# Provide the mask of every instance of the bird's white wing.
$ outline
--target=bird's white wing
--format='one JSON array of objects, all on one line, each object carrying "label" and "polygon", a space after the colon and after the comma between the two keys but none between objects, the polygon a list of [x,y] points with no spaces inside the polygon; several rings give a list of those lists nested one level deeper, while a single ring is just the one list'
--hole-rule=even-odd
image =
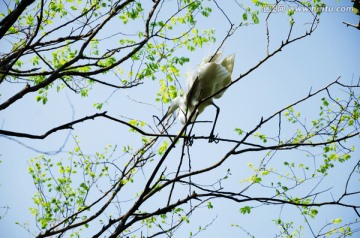
[{"label": "bird's white wing", "polygon": [[221,93],[216,93],[231,83],[231,76],[230,76],[228,77],[221,82],[217,84],[216,85],[214,91],[213,95],[214,94],[217,94],[213,97],[216,99],[220,98],[224,93],[226,90],[226,89],[220,92]]},{"label": "bird's white wing", "polygon": [[235,58],[235,54],[233,54],[223,59],[222,63],[221,61],[221,65],[223,65],[227,70],[230,74],[232,74],[234,63]]},{"label": "bird's white wing", "polygon": [[[227,70],[229,72],[229,76],[225,79],[217,84],[216,84],[214,92],[215,93],[219,91],[231,83],[231,76],[233,69],[234,64],[235,54],[232,54],[224,59],[221,63]],[[214,96],[215,99],[217,99],[221,97],[224,93],[227,90],[224,90]]]},{"label": "bird's white wing", "polygon": [[197,70],[194,70],[194,71],[187,74],[186,85],[187,83],[187,92],[191,91],[190,90],[193,86],[194,82],[195,82],[198,75],[198,74]]},{"label": "bird's white wing", "polygon": [[199,86],[202,87],[206,87],[211,86],[213,87],[220,82],[221,82],[231,74],[228,71],[223,65],[211,62],[201,65],[201,66],[199,70],[199,74],[198,74],[200,82]]},{"label": "bird's white wing", "polygon": [[191,86],[188,90],[187,94],[186,95],[186,102],[188,107],[194,107],[198,102],[200,98],[201,91],[199,89],[199,79],[197,76],[191,85]]},{"label": "bird's white wing", "polygon": [[[211,62],[201,64],[199,67],[197,72],[189,76],[187,81],[188,89],[186,96],[186,100],[187,106],[193,108],[197,105],[199,101],[209,97],[209,101],[202,106],[205,107],[210,103],[212,95],[220,90],[226,86],[231,82],[231,74],[233,66],[234,60],[234,54],[226,58],[220,63],[212,62],[214,61],[219,61],[219,57],[221,57],[222,52],[218,52],[211,60]],[[221,97],[224,92],[222,92],[214,96],[215,99]]]},{"label": "bird's white wing", "polygon": [[[205,58],[205,62],[200,65],[198,70],[192,72],[188,74],[187,79],[187,91],[190,92],[190,91],[194,86],[194,84],[200,74],[207,70],[208,70],[209,65],[206,64],[211,63],[215,63],[220,64],[226,68],[230,73],[231,74],[234,61],[234,55],[229,56],[226,58],[220,63],[220,59],[222,55],[222,51],[220,49],[215,55],[209,56],[206,60]],[[231,68],[228,67],[232,64]]]},{"label": "bird's white wing", "polygon": [[199,70],[198,75],[187,95],[187,101],[194,107],[199,101],[209,97],[213,95],[215,89],[217,84],[225,79],[230,76],[229,72],[220,64],[215,63],[211,62],[212,63],[206,63],[200,66]]}]

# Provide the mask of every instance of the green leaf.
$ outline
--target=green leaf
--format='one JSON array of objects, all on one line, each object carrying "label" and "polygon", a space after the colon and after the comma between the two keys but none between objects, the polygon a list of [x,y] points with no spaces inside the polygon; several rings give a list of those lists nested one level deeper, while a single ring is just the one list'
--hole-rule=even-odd
[{"label": "green leaf", "polygon": [[295,11],[295,9],[289,9],[287,13],[288,16],[290,16],[294,15]]},{"label": "green leaf", "polygon": [[242,135],[243,134],[243,130],[239,128],[235,128],[234,131],[238,133],[238,135]]},{"label": "green leaf", "polygon": [[244,21],[247,21],[248,19],[248,15],[245,11],[245,13],[243,13],[242,17]]},{"label": "green leaf", "polygon": [[251,177],[251,181],[254,183],[259,183],[263,180],[261,178],[256,175],[254,175]]},{"label": "green leaf", "polygon": [[315,217],[318,213],[319,212],[315,209],[311,209],[310,212],[310,214],[309,214],[311,218],[315,218]]},{"label": "green leaf", "polygon": [[338,224],[342,222],[342,219],[340,218],[336,218],[338,219],[333,219],[332,222],[334,224]]},{"label": "green leaf", "polygon": [[323,104],[325,107],[329,106],[329,105],[328,101],[324,98],[322,98]]},{"label": "green leaf", "polygon": [[245,215],[246,214],[250,214],[252,207],[248,206],[243,206],[245,207],[240,208],[240,212]]},{"label": "green leaf", "polygon": [[160,155],[163,155],[166,150],[167,150],[168,146],[168,142],[167,141],[163,141],[163,142],[158,151],[159,156]]}]

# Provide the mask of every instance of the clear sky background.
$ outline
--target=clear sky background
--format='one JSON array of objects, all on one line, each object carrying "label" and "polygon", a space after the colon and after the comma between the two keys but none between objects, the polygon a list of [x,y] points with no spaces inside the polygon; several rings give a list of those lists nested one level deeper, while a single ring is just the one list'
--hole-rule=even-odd
[{"label": "clear sky background", "polygon": [[[234,127],[240,127],[246,131],[258,123],[261,117],[265,117],[307,95],[309,91],[318,89],[341,77],[341,81],[346,82],[357,81],[360,76],[360,31],[344,25],[343,21],[356,24],[360,18],[351,12],[326,12],[321,15],[319,27],[312,35],[289,46],[235,85],[227,90],[223,97],[215,102],[221,109],[216,129],[220,137],[236,138]],[[73,137],[78,136],[83,150],[90,155],[102,150],[108,144],[123,146],[131,144],[138,145],[140,137],[129,133],[127,127],[101,119],[76,125],[71,133],[64,131],[54,134],[43,140],[35,140],[0,137],[0,207],[10,207],[4,215],[6,209],[0,209],[0,236],[16,238],[29,237],[28,232],[14,223],[28,224],[33,232],[35,222],[29,211],[35,189],[31,178],[27,171],[29,160],[40,153],[55,154],[51,158],[55,159],[66,158],[68,153],[75,145]],[[50,92],[48,104],[44,105],[35,101],[35,94],[29,94],[5,110],[0,112],[0,126],[4,129],[36,134],[41,134],[54,127],[75,119],[98,112],[92,104],[108,100],[103,109],[109,111],[112,116],[133,118],[145,121],[154,127],[153,115],[161,116],[166,107],[154,101],[158,87],[158,81],[150,81],[142,86],[129,90],[115,90],[96,85],[87,98],[81,98],[70,91],[64,90],[59,93]],[[230,224],[239,224],[256,237],[267,237],[268,232],[277,228],[270,219],[275,219],[280,212],[279,207],[265,207],[256,209],[248,216],[240,215],[238,204],[217,200],[213,210],[202,209],[190,219],[191,223],[182,227],[175,236],[180,237],[187,237],[190,230],[196,231],[199,225],[204,226],[215,219],[212,225],[198,237],[245,237],[245,233],[239,228],[230,227]],[[260,13],[260,24],[239,28],[223,47],[224,55],[235,53],[234,79],[255,65],[266,53],[266,29],[263,21],[266,13]],[[218,46],[228,27],[226,21],[217,8],[210,19],[203,23],[202,28],[215,27],[218,42],[200,49],[193,53],[184,52],[192,61],[182,68],[180,81],[185,89],[185,73],[193,69],[205,57],[212,53]],[[223,143],[211,144],[204,142],[196,142],[191,148],[193,169],[207,165],[219,158],[229,146]],[[228,185],[237,187],[240,179],[246,177],[243,169],[248,162],[257,163],[264,154],[250,154],[246,156],[234,157],[227,161],[217,173],[209,176],[224,175],[228,167],[233,175]],[[277,13],[270,23],[271,49],[276,49],[287,34],[288,23],[286,14]],[[352,212],[345,209],[323,209],[318,219],[320,224],[340,216],[354,216]],[[335,187],[342,182],[341,174],[352,168],[357,159],[338,167],[333,173],[327,183],[328,187]],[[220,5],[234,22],[239,22],[242,12],[233,1],[219,1]],[[318,113],[320,102],[319,97],[298,108],[311,118]],[[1,102],[19,90],[19,85],[0,84]],[[295,13],[296,26],[295,35],[307,27],[303,23],[303,18],[307,13]],[[202,124],[194,130],[196,135],[209,135],[211,124]],[[215,114],[215,109],[210,107],[199,117],[204,120],[211,120]],[[351,6],[350,0],[337,2],[330,1],[329,6]],[[283,213],[292,216],[295,210],[284,208]],[[175,134],[180,128],[180,122],[170,130]],[[298,155],[292,154],[281,155],[279,161],[286,157]],[[184,195],[188,192],[185,188],[177,192]],[[205,182],[213,179],[204,177],[200,178]],[[4,45],[0,40],[0,52]],[[1,12],[5,8],[0,2]],[[303,160],[300,155],[296,160]],[[172,154],[176,160],[176,153]],[[302,217],[295,217],[301,221]]]}]

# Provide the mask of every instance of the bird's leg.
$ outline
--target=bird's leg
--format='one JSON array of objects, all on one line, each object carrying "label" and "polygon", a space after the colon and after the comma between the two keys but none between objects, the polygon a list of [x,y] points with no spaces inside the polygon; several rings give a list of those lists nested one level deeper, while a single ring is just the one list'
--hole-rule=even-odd
[{"label": "bird's leg", "polygon": [[188,146],[192,146],[194,140],[194,136],[196,135],[191,135],[193,136],[188,136],[185,140],[185,145]]},{"label": "bird's leg", "polygon": [[218,143],[220,141],[217,138],[218,133],[215,137],[214,132],[214,131],[218,117],[220,110],[220,109],[217,105],[212,102],[211,104],[216,108],[216,114],[212,129],[209,137],[209,143],[216,142],[214,143]]},{"label": "bird's leg", "polygon": [[186,138],[185,144],[189,146],[192,146],[194,140],[195,134],[191,135],[193,128],[195,124],[195,121],[198,115],[198,111],[197,113],[196,111],[195,118],[194,122],[191,122],[192,125],[191,126],[190,130],[188,134],[188,138]]},{"label": "bird's leg", "polygon": [[190,146],[192,146],[194,139],[195,135],[191,135],[193,128],[195,123],[192,123],[192,125],[188,134],[187,138],[185,140],[185,145]]}]

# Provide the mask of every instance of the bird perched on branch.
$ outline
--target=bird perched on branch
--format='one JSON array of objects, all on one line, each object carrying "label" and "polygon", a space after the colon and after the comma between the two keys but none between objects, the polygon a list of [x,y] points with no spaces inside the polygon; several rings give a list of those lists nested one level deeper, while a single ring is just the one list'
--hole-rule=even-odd
[{"label": "bird perched on branch", "polygon": [[221,60],[222,53],[218,52],[204,61],[195,72],[188,76],[187,81],[187,90],[184,95],[178,96],[174,99],[169,107],[167,112],[160,122],[164,121],[167,117],[175,112],[175,110],[179,109],[178,116],[181,123],[185,124],[189,121],[194,122],[198,115],[199,115],[204,111],[207,106],[212,105],[216,107],[216,116],[210,136],[209,142],[215,141],[214,130],[219,112],[220,108],[214,104],[213,99],[219,99],[225,92],[225,87],[231,83],[231,75],[233,70],[235,55],[233,54]]}]

